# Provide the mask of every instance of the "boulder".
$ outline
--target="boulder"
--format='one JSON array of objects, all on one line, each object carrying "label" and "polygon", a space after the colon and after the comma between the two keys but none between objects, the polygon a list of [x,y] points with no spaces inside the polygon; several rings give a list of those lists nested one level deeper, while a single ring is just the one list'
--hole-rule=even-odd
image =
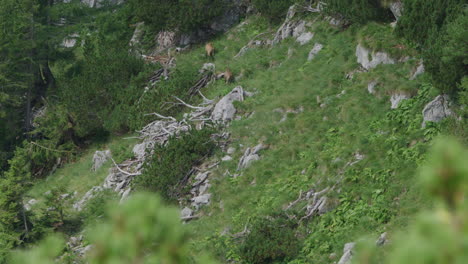
[{"label": "boulder", "polygon": [[360,44],[358,44],[356,48],[356,52],[357,62],[359,63],[367,70],[374,68],[381,64],[395,64],[395,60],[390,57],[387,53],[381,52],[371,52]]},{"label": "boulder", "polygon": [[103,190],[104,189],[100,186],[94,186],[84,195],[80,201],[76,202],[73,206],[74,209],[78,211],[81,211],[84,207],[87,202],[88,201],[94,197],[95,197],[95,195]]},{"label": "boulder", "polygon": [[135,29],[131,39],[129,43],[129,45],[132,50],[133,51],[139,54],[141,53],[140,48],[140,46],[139,48],[143,36],[144,30],[143,32],[144,26],[144,22],[140,22],[136,24],[135,25]]},{"label": "boulder", "polygon": [[238,166],[237,170],[240,170],[248,167],[255,161],[261,160],[260,159],[260,157],[258,153],[261,150],[266,148],[267,147],[260,143],[261,144],[259,144],[253,148],[247,148],[240,160],[238,164]]},{"label": "boulder", "polygon": [[204,73],[209,72],[213,72],[214,74],[216,67],[214,63],[205,63],[199,71],[199,73],[203,74]]},{"label": "boulder", "polygon": [[392,94],[390,99],[391,105],[391,109],[396,109],[401,101],[409,99],[409,96],[407,94],[401,93],[395,93],[393,94]]},{"label": "boulder", "polygon": [[193,206],[198,210],[202,205],[206,205],[209,204],[211,196],[211,194],[204,194],[195,197],[191,199],[192,203],[192,207]]},{"label": "boulder", "polygon": [[236,86],[230,93],[224,97],[216,104],[212,113],[211,118],[213,121],[222,122],[227,122],[233,120],[236,113],[236,110],[232,102],[239,101],[243,101],[245,93],[241,86]]},{"label": "boulder", "polygon": [[383,232],[385,233],[382,233],[376,241],[376,245],[379,246],[383,246],[389,243],[387,236],[387,232]]},{"label": "boulder", "polygon": [[181,210],[181,214],[180,216],[182,219],[191,217],[193,214],[193,210],[187,207],[186,207]]},{"label": "boulder", "polygon": [[111,154],[110,150],[107,150],[103,151],[96,151],[94,155],[93,156],[93,164],[92,169],[93,171],[97,171],[103,164],[111,158]]},{"label": "boulder", "polygon": [[29,200],[25,205],[24,203],[24,208],[26,211],[30,211],[33,205],[37,203],[38,201],[36,199],[33,199]]},{"label": "boulder", "polygon": [[450,99],[448,95],[439,95],[432,101],[427,104],[424,108],[422,112],[423,116],[423,121],[422,125],[423,129],[426,125],[426,122],[430,121],[431,122],[439,122],[449,116],[452,115],[452,111],[450,110],[450,106],[451,104]]},{"label": "boulder", "polygon": [[412,74],[410,78],[410,80],[415,80],[417,77],[418,76],[424,73],[425,72],[425,68],[422,60],[419,64]]},{"label": "boulder", "polygon": [[308,32],[304,32],[306,33],[303,33],[299,36],[297,37],[296,41],[300,43],[300,45],[304,45],[310,42],[313,37],[314,37],[314,33]]},{"label": "boulder", "polygon": [[132,151],[135,157],[139,160],[144,160],[144,159],[146,155],[147,142],[143,141],[142,143],[137,144],[134,146]]},{"label": "boulder", "polygon": [[323,49],[323,45],[318,43],[315,43],[315,44],[312,50],[309,52],[308,57],[308,61],[310,61],[315,58],[316,55]]},{"label": "boulder", "polygon": [[368,85],[367,89],[370,94],[375,94],[375,87],[377,86],[378,82],[376,81],[371,81]]},{"label": "boulder", "polygon": [[403,7],[403,3],[399,0],[395,0],[397,1],[392,2],[389,7],[395,18],[397,21],[402,15]]},{"label": "boulder", "polygon": [[355,246],[355,244],[356,243],[353,242],[345,244],[342,257],[340,259],[338,263],[339,264],[350,264],[351,262],[352,257],[353,253],[353,250]]},{"label": "boulder", "polygon": [[71,48],[75,47],[80,36],[79,34],[75,33],[74,33],[63,39],[61,46],[67,48]]}]

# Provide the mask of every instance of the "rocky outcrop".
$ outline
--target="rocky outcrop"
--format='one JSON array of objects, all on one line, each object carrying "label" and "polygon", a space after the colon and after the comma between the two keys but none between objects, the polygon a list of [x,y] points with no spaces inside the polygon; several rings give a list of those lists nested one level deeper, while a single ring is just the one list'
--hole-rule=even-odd
[{"label": "rocky outcrop", "polygon": [[103,164],[111,158],[111,154],[110,150],[107,150],[103,151],[96,151],[94,155],[93,156],[93,160],[92,158],[93,164],[92,169],[93,171],[97,171]]},{"label": "rocky outcrop", "polygon": [[68,36],[63,40],[61,46],[67,48],[71,48],[75,47],[80,36],[78,33],[74,33]]},{"label": "rocky outcrop", "polygon": [[403,8],[403,2],[402,4],[401,0],[397,0],[393,2],[392,2],[389,7],[395,18],[397,20],[402,16]]},{"label": "rocky outcrop", "polygon": [[266,148],[266,146],[260,143],[256,146],[252,148],[247,148],[239,161],[237,170],[239,170],[244,169],[248,167],[255,161],[256,161],[260,160],[259,151],[260,151]]},{"label": "rocky outcrop", "polygon": [[244,97],[245,93],[241,86],[237,86],[227,95],[220,100],[215,106],[213,111],[211,115],[211,120],[219,122],[227,122],[233,120],[235,113],[236,115],[236,110],[232,102],[239,101],[244,101]]},{"label": "rocky outcrop", "polygon": [[425,72],[425,69],[423,61],[421,60],[416,68],[413,72],[410,78],[410,80],[415,80],[417,77]]},{"label": "rocky outcrop", "polygon": [[300,43],[300,45],[304,45],[310,42],[314,36],[314,33],[308,32],[304,32],[306,33],[303,33],[297,37],[296,41]]},{"label": "rocky outcrop", "polygon": [[[121,4],[125,2],[125,0],[81,0],[81,2],[89,7],[94,8],[98,8],[103,7],[104,3],[107,3],[113,5],[117,5]],[[71,2],[71,0],[64,0],[65,3],[67,3]]]},{"label": "rocky outcrop", "polygon": [[368,85],[367,89],[370,94],[375,94],[376,90],[375,92],[375,87],[377,86],[378,82],[376,81],[370,81],[372,82],[368,83]]},{"label": "rocky outcrop", "polygon": [[308,57],[308,61],[309,61],[313,60],[318,53],[323,49],[323,45],[319,43],[316,43],[311,51],[309,52]]},{"label": "rocky outcrop", "polygon": [[383,232],[385,233],[382,233],[376,241],[376,245],[379,246],[383,246],[389,243],[389,241],[387,237],[387,232]]},{"label": "rocky outcrop", "polygon": [[425,127],[427,122],[439,122],[449,116],[452,115],[452,111],[450,110],[450,106],[451,104],[450,99],[448,95],[439,95],[432,101],[427,104],[422,111],[423,119],[422,127],[424,128]]},{"label": "rocky outcrop", "polygon": [[358,44],[356,48],[356,52],[357,62],[362,65],[364,69],[369,70],[376,67],[381,64],[395,64],[395,60],[390,57],[387,53],[381,52],[372,52],[367,49],[360,44]]},{"label": "rocky outcrop", "polygon": [[409,96],[407,94],[403,93],[395,93],[393,94],[392,94],[390,99],[391,105],[391,109],[396,109],[401,101],[409,99]]},{"label": "rocky outcrop", "polygon": [[100,186],[95,186],[86,193],[82,198],[82,199],[77,202],[73,205],[73,208],[78,211],[81,211],[84,207],[87,202],[91,199],[95,197],[96,195],[97,194],[103,190],[104,189]]},{"label": "rocky outcrop", "polygon": [[[286,18],[284,22],[277,31],[273,39],[272,44],[274,45],[279,43],[283,40],[287,38],[292,37],[299,38],[306,30],[306,22],[303,20],[295,20],[293,19],[296,13],[297,6],[293,5],[288,10]],[[306,36],[301,37],[305,38]],[[309,34],[307,37],[310,36]]]},{"label": "rocky outcrop", "polygon": [[355,244],[356,243],[353,242],[345,244],[343,251],[343,254],[341,258],[338,263],[339,264],[350,264],[353,254],[353,250],[355,246]]}]

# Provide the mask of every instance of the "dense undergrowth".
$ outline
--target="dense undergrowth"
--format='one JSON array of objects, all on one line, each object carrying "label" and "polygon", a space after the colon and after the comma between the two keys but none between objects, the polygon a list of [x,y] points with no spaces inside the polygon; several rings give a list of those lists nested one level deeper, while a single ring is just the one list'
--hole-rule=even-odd
[{"label": "dense undergrowth", "polygon": [[[115,192],[104,192],[91,200],[83,211],[77,213],[71,206],[94,186],[101,184],[112,164],[108,162],[96,172],[91,172],[91,158],[94,150],[108,148],[117,163],[133,157],[131,150],[136,141],[123,138],[152,120],[146,113],[156,112],[180,117],[186,109],[169,103],[175,95],[196,105],[202,98],[189,98],[187,91],[198,80],[198,71],[207,60],[202,45],[176,55],[177,66],[166,81],[147,88],[147,77],[159,67],[144,63],[129,52],[128,45],[132,29],[128,25],[143,19],[152,30],[159,30],[161,17],[147,15],[166,6],[158,4],[146,9],[142,4],[135,14],[126,6],[116,10],[106,7],[96,10],[74,5],[67,7],[59,5],[49,11],[64,14],[72,23],[60,36],[79,31],[83,45],[70,50],[60,48],[61,55],[49,64],[56,77],[57,88],[50,90],[46,102],[48,113],[37,121],[39,125],[17,149],[0,181],[0,226],[0,263],[12,247],[28,247],[52,233],[70,237],[84,233],[88,243],[99,245],[95,255],[90,256],[91,263],[125,263],[144,259],[146,264],[161,257],[171,263],[211,263],[201,255],[211,254],[220,262],[236,261],[247,263],[328,263],[341,254],[345,242],[360,241],[364,234],[374,240],[382,233],[405,229],[419,210],[432,208],[434,204],[415,176],[436,136],[442,133],[454,135],[466,145],[466,109],[467,91],[464,47],[466,14],[460,7],[461,1],[451,1],[449,16],[430,11],[433,16],[420,17],[411,4],[395,30],[389,24],[391,15],[386,8],[387,1],[328,1],[327,14],[339,13],[354,23],[344,30],[330,26],[321,14],[303,13],[301,17],[311,23],[307,30],[316,33],[310,43],[301,46],[292,37],[275,46],[251,48],[241,58],[233,59],[240,49],[260,33],[270,32],[263,37],[271,38],[287,8],[281,4],[268,10],[269,1],[253,1],[262,15],[251,15],[242,24],[211,40],[217,51],[213,61],[217,70],[229,68],[238,77],[235,83],[216,81],[201,91],[209,98],[220,98],[239,85],[256,94],[235,106],[241,119],[232,122],[227,129],[231,133],[230,145],[236,149],[232,161],[222,162],[211,174],[211,204],[201,209],[201,218],[181,227],[173,224],[177,217],[175,211],[162,208],[161,201],[146,197],[139,197],[108,215],[105,201],[118,202]],[[207,130],[192,132],[154,149],[154,157],[146,163],[144,174],[133,182],[136,189],[158,192],[166,202],[173,202],[187,191],[177,184],[192,167],[211,154],[217,160],[227,154],[214,147]],[[302,221],[289,218],[289,214],[301,215],[301,208],[284,211],[285,206],[296,199],[301,191],[331,187],[327,212]],[[423,107],[441,92],[450,92],[455,101],[454,109],[461,117],[421,127]],[[367,72],[357,73],[350,79],[345,76],[359,67],[354,54],[358,43],[373,50],[386,52],[396,59],[410,57],[404,62],[379,66]],[[52,238],[33,251],[47,263],[53,256],[62,255],[64,264],[79,259],[64,247],[63,240]],[[237,172],[237,162],[246,148],[259,143],[269,146],[259,154],[263,157],[246,170]],[[194,16],[200,25],[221,13],[221,9],[214,9],[201,18],[202,2],[185,20],[167,21],[163,28],[184,27]],[[434,28],[425,28],[416,38],[412,24],[428,20],[439,21]],[[390,95],[403,92],[412,98],[401,102],[397,109],[390,109]],[[422,57],[428,72],[413,80],[409,78]],[[375,255],[370,264],[380,260],[388,253],[386,248],[376,250],[362,247]],[[315,42],[325,46],[311,62],[306,59]],[[40,201],[26,213],[22,205],[32,199]],[[251,232],[241,239],[230,236],[247,227]],[[20,263],[28,263],[30,256],[18,254],[13,257]],[[116,248],[127,249],[124,258],[116,258]],[[374,95],[367,91],[369,82],[377,82]],[[460,170],[458,181],[466,182],[466,171]],[[184,9],[165,14],[180,18]],[[439,36],[435,44],[431,46],[427,40]],[[238,177],[225,176],[232,173],[240,173]],[[66,199],[60,198],[63,193],[71,195]],[[164,228],[155,228],[154,220]],[[60,167],[49,175],[56,164]],[[155,240],[164,246],[155,246]]]}]

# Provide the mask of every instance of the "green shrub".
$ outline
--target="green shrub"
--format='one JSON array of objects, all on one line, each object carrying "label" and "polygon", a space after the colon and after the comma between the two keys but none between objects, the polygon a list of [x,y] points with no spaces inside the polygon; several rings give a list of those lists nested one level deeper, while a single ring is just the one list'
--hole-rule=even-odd
[{"label": "green shrub", "polygon": [[253,0],[252,2],[254,5],[263,16],[265,16],[274,22],[278,22],[280,20],[285,16],[288,9],[294,2],[298,2],[295,0]]},{"label": "green shrub", "polygon": [[188,32],[207,24],[212,21],[212,19],[222,14],[223,11],[227,4],[225,0],[180,0],[176,1],[172,0],[129,0],[130,7],[138,21],[144,21],[153,31],[168,30],[172,30],[177,29],[183,32]]},{"label": "green shrub", "polygon": [[391,19],[391,15],[388,12],[384,7],[381,0],[324,0],[325,6],[325,12],[326,12],[332,15],[340,14],[345,18],[351,21],[351,22],[364,23],[371,20],[386,20]]},{"label": "green shrub", "polygon": [[300,248],[300,242],[295,233],[297,223],[289,219],[286,215],[280,214],[271,216],[258,218],[254,220],[251,226],[250,232],[242,243],[238,246],[239,254],[243,260],[249,263],[257,264],[266,263],[272,263],[276,261],[282,261],[295,256],[298,252]]},{"label": "green shrub", "polygon": [[179,137],[172,137],[166,146],[156,145],[154,149],[154,153],[152,157],[145,165],[143,174],[135,178],[133,182],[136,189],[157,192],[165,199],[169,201],[174,200],[183,192],[184,186],[180,186],[179,182],[185,177],[192,167],[198,165],[204,157],[208,156],[213,150],[215,146],[209,136],[214,132],[208,128],[203,130],[192,130],[190,133],[184,134]]},{"label": "green shrub", "polygon": [[457,91],[457,87],[460,83],[462,78],[467,74],[467,66],[466,68],[468,50],[465,44],[468,34],[468,15],[467,7],[463,7],[467,2],[463,0],[413,0],[404,2],[404,11],[403,15],[398,23],[397,34],[406,38],[416,44],[422,52],[423,57],[426,70],[430,74],[435,86],[444,93]]}]

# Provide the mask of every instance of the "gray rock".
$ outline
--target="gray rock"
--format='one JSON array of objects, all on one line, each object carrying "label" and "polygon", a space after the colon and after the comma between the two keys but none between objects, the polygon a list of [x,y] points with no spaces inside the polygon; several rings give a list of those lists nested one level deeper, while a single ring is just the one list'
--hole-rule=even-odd
[{"label": "gray rock", "polygon": [[211,196],[211,194],[202,194],[204,195],[197,196],[191,199],[192,201],[192,206],[193,206],[198,210],[202,205],[206,205],[209,204]]},{"label": "gray rock", "polygon": [[316,55],[323,49],[323,45],[318,43],[315,43],[315,44],[312,50],[309,52],[308,57],[308,61],[310,61],[315,58]]},{"label": "gray rock", "polygon": [[274,45],[279,43],[283,40],[287,38],[292,37],[298,38],[299,37],[305,32],[306,22],[303,20],[293,20],[294,15],[295,17],[296,11],[296,5],[294,5],[289,8],[286,18],[284,22],[277,31],[273,39],[272,44]]},{"label": "gray rock", "polygon": [[304,45],[310,42],[313,37],[314,37],[314,33],[308,32],[304,32],[306,33],[302,33],[299,37],[297,37],[296,41],[300,43],[300,45]]},{"label": "gray rock", "polygon": [[141,54],[140,47],[141,40],[143,36],[143,34],[144,22],[140,22],[135,25],[135,29],[131,39],[129,43],[129,45],[133,51],[138,52],[136,53]]},{"label": "gray rock", "polygon": [[425,68],[423,62],[424,61],[420,61],[419,65],[418,66],[410,78],[410,80],[415,80],[417,77],[425,72]]},{"label": "gray rock", "polygon": [[198,173],[196,177],[195,178],[194,177],[195,181],[192,185],[193,186],[197,186],[204,182],[205,182],[205,181],[208,177],[211,172],[210,171],[206,171],[204,172]]},{"label": "gray rock", "polygon": [[214,74],[216,67],[214,63],[205,63],[199,71],[199,73],[204,74],[202,73],[209,72],[213,72]]},{"label": "gray rock", "polygon": [[240,86],[236,86],[230,93],[224,97],[216,104],[212,113],[211,118],[213,121],[224,122],[232,121],[236,113],[236,110],[232,102],[239,101],[244,101],[244,89]]},{"label": "gray rock", "polygon": [[376,81],[371,81],[368,85],[367,89],[370,94],[375,94],[375,87],[377,86],[378,82]]},{"label": "gray rock", "polygon": [[193,215],[193,210],[187,207],[186,207],[182,209],[181,212],[181,217],[182,219],[190,217]]},{"label": "gray rock", "polygon": [[391,105],[391,109],[396,109],[401,101],[409,99],[409,96],[403,93],[396,93],[392,94],[390,99]]},{"label": "gray rock", "polygon": [[94,155],[93,156],[93,164],[92,169],[93,171],[97,171],[105,162],[111,158],[111,154],[110,150],[107,150],[103,151],[96,151]]},{"label": "gray rock", "polygon": [[387,53],[381,52],[371,52],[360,44],[358,44],[356,48],[356,52],[357,62],[359,63],[367,70],[374,68],[381,64],[395,64],[395,60],[392,59]]},{"label": "gray rock", "polygon": [[353,250],[355,246],[355,244],[356,243],[353,242],[345,244],[342,257],[340,259],[338,263],[339,264],[350,264],[351,262],[352,257],[353,253]]},{"label": "gray rock", "polygon": [[385,232],[381,234],[377,240],[376,243],[377,246],[383,246],[389,243],[387,236],[387,232]]},{"label": "gray rock", "polygon": [[395,1],[390,4],[390,9],[393,14],[394,15],[396,20],[397,20],[402,16],[403,6],[402,2],[399,0]]},{"label": "gray rock", "polygon": [[73,207],[75,210],[80,211],[84,208],[85,204],[91,199],[98,193],[102,191],[104,189],[100,186],[93,186],[82,198],[82,199],[74,204]]},{"label": "gray rock", "polygon": [[231,147],[230,146],[227,150],[227,154],[231,155],[235,153],[236,149],[237,148]]},{"label": "gray rock", "polygon": [[448,95],[439,95],[432,101],[427,104],[424,108],[422,112],[423,116],[423,121],[422,125],[423,129],[426,125],[426,122],[430,121],[431,122],[439,122],[449,116],[452,115],[452,111],[450,110],[450,106],[451,104],[450,99]]},{"label": "gray rock", "polygon": [[144,160],[144,158],[146,154],[147,143],[144,140],[144,142],[137,144],[134,146],[132,151],[135,156],[138,160]]},{"label": "gray rock", "polygon": [[29,200],[25,205],[24,203],[24,208],[26,211],[30,211],[33,205],[35,205],[38,201],[36,199],[33,199]]},{"label": "gray rock", "polygon": [[131,188],[127,188],[122,194],[121,198],[119,202],[120,204],[127,200],[130,194],[131,190]]},{"label": "gray rock", "polygon": [[67,48],[71,48],[75,47],[80,36],[79,34],[75,33],[72,34],[68,36],[63,40],[61,46]]},{"label": "gray rock", "polygon": [[228,155],[225,156],[220,160],[225,161],[231,161],[232,159],[232,157]]},{"label": "gray rock", "polygon": [[262,143],[259,144],[253,148],[247,148],[240,160],[238,164],[238,166],[237,170],[239,170],[244,169],[248,167],[255,161],[256,161],[260,160],[260,156],[258,154],[259,151],[265,148],[265,147]]}]

